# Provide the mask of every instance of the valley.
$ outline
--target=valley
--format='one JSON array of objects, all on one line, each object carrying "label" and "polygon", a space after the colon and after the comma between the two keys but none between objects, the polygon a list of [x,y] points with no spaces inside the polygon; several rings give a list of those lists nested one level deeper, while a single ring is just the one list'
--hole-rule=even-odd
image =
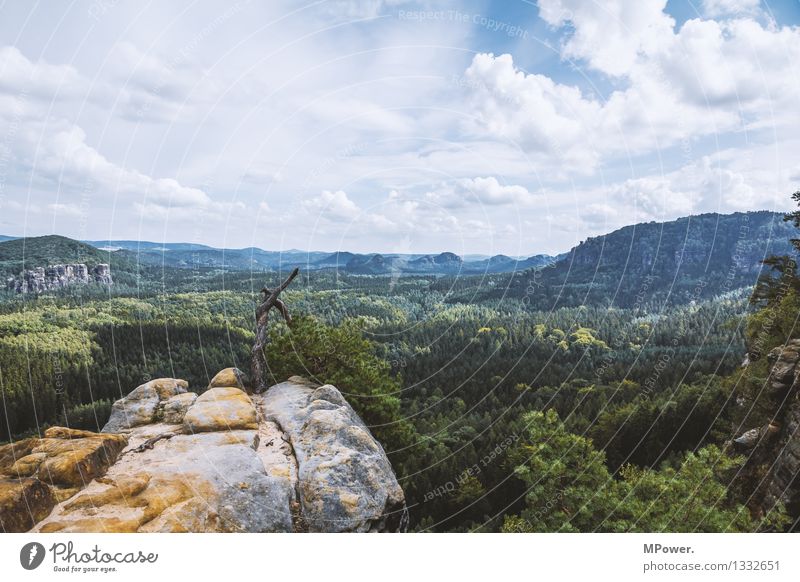
[{"label": "valley", "polygon": [[[274,322],[267,355],[272,384],[300,374],[316,382],[336,385],[387,452],[407,499],[412,531],[744,531],[787,529],[797,523],[797,510],[776,503],[764,509],[759,473],[775,454],[764,452],[757,468],[733,450],[732,439],[776,416],[776,396],[758,389],[770,378],[770,352],[795,335],[791,316],[799,303],[794,287],[771,294],[764,259],[793,253],[794,228],[779,213],[755,212],[726,215],[708,214],[670,222],[637,224],[584,242],[560,256],[462,258],[452,253],[401,255],[214,249],[192,244],[98,241],[88,244],[56,236],[0,241],[1,276],[16,277],[22,270],[61,264],[109,265],[114,285],[89,283],[32,293],[0,292],[0,369],[5,413],[0,421],[0,440],[9,441],[37,434],[52,425],[99,431],[109,418],[112,403],[141,383],[160,377],[187,379],[190,390],[201,391],[219,369],[235,366],[247,371],[259,290],[282,279],[288,269],[299,265],[302,274],[282,296],[295,318],[291,326]],[[686,491],[693,491],[698,502],[686,505]],[[651,495],[668,486],[669,495]]]}]

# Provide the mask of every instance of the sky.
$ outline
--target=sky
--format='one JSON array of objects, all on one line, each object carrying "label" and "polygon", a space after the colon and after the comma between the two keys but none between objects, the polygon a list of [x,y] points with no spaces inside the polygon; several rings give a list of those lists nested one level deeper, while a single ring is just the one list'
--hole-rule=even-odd
[{"label": "sky", "polygon": [[0,234],[23,236],[59,234],[83,240],[118,239],[201,243],[219,247],[398,253],[506,254],[516,256],[563,252],[583,240],[636,222],[663,221],[698,213],[789,209],[800,178],[800,9],[797,1],[719,0],[579,0],[420,2],[385,0],[158,2],[111,0],[56,2],[0,2]]}]

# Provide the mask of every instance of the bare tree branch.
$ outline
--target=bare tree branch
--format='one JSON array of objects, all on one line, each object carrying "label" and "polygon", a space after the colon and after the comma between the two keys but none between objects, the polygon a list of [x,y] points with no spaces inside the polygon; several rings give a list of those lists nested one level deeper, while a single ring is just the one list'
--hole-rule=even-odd
[{"label": "bare tree branch", "polygon": [[265,353],[265,349],[268,342],[268,320],[269,312],[273,307],[277,308],[287,323],[291,324],[291,317],[285,304],[279,297],[280,293],[284,291],[299,273],[299,268],[295,268],[281,285],[274,290],[264,286],[261,291],[263,297],[262,301],[256,309],[256,340],[253,346],[251,356],[251,378],[254,390],[261,393],[267,389],[267,380],[266,375],[267,365]]}]

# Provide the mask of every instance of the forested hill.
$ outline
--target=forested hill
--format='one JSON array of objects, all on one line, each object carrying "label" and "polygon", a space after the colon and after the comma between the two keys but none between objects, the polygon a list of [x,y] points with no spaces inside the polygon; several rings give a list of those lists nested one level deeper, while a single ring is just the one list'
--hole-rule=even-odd
[{"label": "forested hill", "polygon": [[63,236],[49,235],[50,236],[33,237],[8,240],[0,242],[0,274],[7,276],[19,274],[20,270],[57,264],[83,263],[93,265],[109,262],[109,253],[105,253],[89,245]]},{"label": "forested hill", "polygon": [[[23,270],[62,264],[72,264],[81,263],[93,267],[99,264],[109,264],[118,290],[135,289],[141,284],[137,277],[143,274],[143,270],[137,263],[135,255],[129,251],[111,252],[101,250],[88,244],[59,235],[49,235],[45,236],[0,240],[0,281],[5,282],[7,278],[18,276]],[[150,275],[150,279],[155,279],[157,274],[154,269],[150,269],[155,273]]]},{"label": "forested hill", "polygon": [[740,288],[754,285],[762,269],[761,261],[771,255],[784,255],[793,253],[789,240],[795,233],[790,223],[784,222],[782,214],[764,211],[725,215],[713,213],[687,217],[664,223],[651,222],[628,226],[602,236],[590,238],[575,247],[561,260],[549,267],[530,270],[514,275],[506,286],[498,285],[487,295],[523,298],[538,306],[591,304],[612,305],[622,307],[641,306],[668,301],[676,304],[719,295]]},{"label": "forested hill", "polygon": [[[180,291],[180,282],[188,278],[211,277],[220,270],[252,272],[300,265],[305,272],[339,270],[357,276],[432,274],[431,290],[447,292],[449,302],[469,302],[503,298],[522,299],[533,308],[549,309],[555,306],[591,305],[651,308],[668,301],[677,305],[754,285],[762,269],[761,261],[768,256],[791,254],[792,227],[779,213],[763,211],[731,214],[704,214],[661,223],[652,222],[628,226],[602,236],[592,237],[557,258],[539,254],[523,261],[500,255],[486,259],[464,259],[453,254],[396,256],[311,253],[303,251],[275,252],[256,249],[223,250],[182,243],[170,244],[168,249],[156,249],[146,242],[142,251],[117,245],[102,249],[61,236],[34,237],[0,242],[0,277],[16,276],[24,268],[66,263],[111,263],[117,294],[146,292],[151,288],[173,285],[169,291]],[[213,280],[204,281],[212,288],[217,288]]]}]

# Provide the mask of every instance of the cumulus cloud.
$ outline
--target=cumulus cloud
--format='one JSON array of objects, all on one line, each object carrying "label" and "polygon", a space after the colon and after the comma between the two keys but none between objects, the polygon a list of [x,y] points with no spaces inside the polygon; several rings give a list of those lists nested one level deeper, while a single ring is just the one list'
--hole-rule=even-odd
[{"label": "cumulus cloud", "polygon": [[673,18],[663,13],[664,1],[620,0],[608,3],[549,0],[540,3],[541,17],[554,26],[565,27],[567,38],[561,49],[563,57],[577,59],[591,69],[624,82],[622,87],[611,91],[605,100],[584,94],[578,87],[557,83],[545,75],[524,72],[516,66],[511,55],[476,54],[464,76],[481,131],[500,139],[512,140],[531,152],[547,152],[554,161],[591,172],[604,160],[641,155],[702,136],[726,134],[743,129],[780,128],[800,119],[795,104],[800,96],[797,64],[800,60],[800,28],[763,25],[752,18],[737,18],[723,21],[691,19],[675,31]]},{"label": "cumulus cloud", "polygon": [[13,46],[0,46],[0,93],[46,103],[57,110],[69,105],[94,106],[125,119],[141,122],[169,122],[191,115],[199,104],[214,101],[219,89],[208,77],[184,60],[168,61],[155,54],[142,52],[132,43],[124,41],[115,44],[107,59],[107,67],[94,79],[89,79],[70,64],[54,64],[41,59],[35,62]]},{"label": "cumulus cloud", "polygon": [[443,184],[438,188],[426,194],[427,199],[435,204],[450,208],[457,208],[476,204],[493,206],[512,205],[529,205],[536,201],[536,196],[523,186],[501,184],[494,176],[484,177],[466,178]]},{"label": "cumulus cloud", "polygon": [[614,0],[601,2],[580,0],[539,0],[539,16],[553,27],[561,27],[570,22],[575,30],[562,46],[562,57],[583,60],[593,68],[613,76],[623,76],[630,72],[640,55],[653,54],[670,39],[675,22],[664,10],[667,0]]},{"label": "cumulus cloud", "polygon": [[171,178],[154,178],[143,173],[114,164],[87,143],[85,133],[78,126],[61,125],[38,144],[29,143],[30,148],[24,161],[34,175],[48,179],[55,185],[80,189],[99,189],[106,193],[143,198],[150,203],[168,207],[206,207],[211,201],[210,197],[200,189],[185,186]]},{"label": "cumulus cloud", "polygon": [[17,48],[13,46],[2,46],[0,50],[0,91],[13,95],[29,95],[40,99],[51,100],[57,98],[67,98],[86,91],[86,81],[75,68],[69,65],[55,65],[42,61],[34,62],[29,59]]},{"label": "cumulus cloud", "polygon": [[333,220],[337,221],[346,220],[352,220],[358,216],[361,212],[358,206],[348,197],[347,193],[341,190],[335,191],[324,191],[318,196],[303,202],[303,207],[308,213],[322,217],[328,220]]},{"label": "cumulus cloud", "polygon": [[569,23],[573,28],[562,48],[562,56],[577,59],[591,68],[611,76],[629,80],[629,92],[635,92],[648,83],[656,83],[668,90],[674,83],[680,91],[683,98],[695,105],[745,107],[752,103],[761,106],[774,99],[781,99],[788,93],[795,99],[799,91],[796,66],[800,52],[800,29],[787,26],[780,27],[771,22],[764,24],[746,16],[758,8],[758,2],[743,0],[714,0],[704,5],[716,15],[735,14],[737,18],[717,20],[696,18],[687,20],[679,29],[675,29],[675,21],[664,12],[666,0],[615,0],[603,3],[574,0],[541,0],[539,13],[551,25],[562,27]]},{"label": "cumulus cloud", "polygon": [[[426,249],[430,252],[440,252],[445,249],[463,253],[469,241],[480,241],[481,248],[492,250],[494,238],[519,239],[518,230],[504,216],[477,216],[467,212],[458,212],[459,208],[441,204],[439,200],[432,200],[429,194],[418,197],[394,190],[390,192],[384,199],[374,202],[367,208],[360,208],[343,191],[327,191],[316,197],[302,202],[303,209],[314,212],[313,230],[311,239],[335,236],[338,241],[346,246],[360,243],[364,240],[380,241],[380,246],[387,246],[397,253],[400,248]],[[289,214],[281,218],[289,229],[301,223],[308,224],[309,214]]]},{"label": "cumulus cloud", "polygon": [[702,0],[702,7],[704,14],[712,18],[717,17],[735,15],[754,15],[760,13],[760,0]]},{"label": "cumulus cloud", "polygon": [[[13,110],[0,113],[0,126],[8,142],[7,155],[4,159],[3,187],[35,188],[39,198],[55,193],[56,201],[45,205],[46,209],[61,217],[76,217],[85,214],[85,205],[90,202],[96,212],[100,202],[118,201],[123,212],[129,208],[145,209],[154,215],[167,213],[170,208],[182,209],[186,214],[209,209],[216,204],[207,193],[200,189],[184,185],[172,177],[154,177],[137,170],[114,163],[87,142],[87,135],[82,128],[61,118],[49,118],[31,103],[26,102],[24,122],[16,118]],[[81,205],[73,202],[80,197]]]},{"label": "cumulus cloud", "polygon": [[752,209],[772,209],[781,196],[779,189],[761,186],[758,190],[745,172],[729,167],[719,159],[705,156],[698,161],[663,174],[634,178],[593,190],[592,197],[603,201],[581,211],[582,217],[595,223],[603,223],[604,217],[615,226],[653,220],[659,221],[670,220],[687,215],[711,212],[727,213]]},{"label": "cumulus cloud", "polygon": [[657,62],[679,89],[684,100],[699,106],[724,107],[763,117],[782,112],[775,110],[796,101],[800,91],[796,67],[800,57],[800,29],[785,27],[777,29],[766,28],[752,19],[738,19],[733,21],[691,20],[686,22],[672,44],[659,55]]},{"label": "cumulus cloud", "polygon": [[489,134],[518,143],[527,150],[546,152],[570,158],[579,163],[593,165],[596,157],[587,138],[587,129],[593,125],[602,108],[599,103],[585,98],[579,89],[556,83],[547,76],[536,74],[527,74],[515,68],[512,55],[477,54],[465,74],[472,99],[472,103],[479,122]]}]

